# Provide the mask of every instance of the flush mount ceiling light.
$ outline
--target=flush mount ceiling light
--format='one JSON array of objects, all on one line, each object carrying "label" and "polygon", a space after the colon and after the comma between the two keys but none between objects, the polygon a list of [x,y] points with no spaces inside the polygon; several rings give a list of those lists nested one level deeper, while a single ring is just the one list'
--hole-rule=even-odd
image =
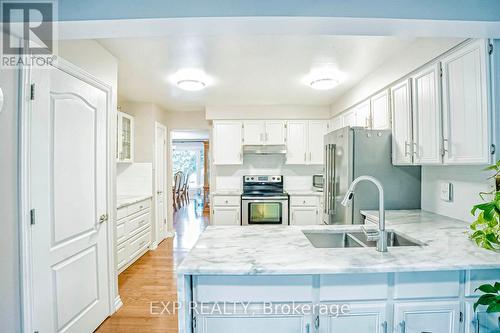
[{"label": "flush mount ceiling light", "polygon": [[202,81],[191,79],[182,79],[184,80],[180,80],[177,82],[177,86],[181,89],[188,91],[198,91],[203,89],[206,87],[206,83]]},{"label": "flush mount ceiling light", "polygon": [[171,83],[175,85],[179,88],[183,90],[190,91],[199,91],[205,89],[211,81],[209,77],[201,70],[198,69],[186,68],[177,71],[170,79]]},{"label": "flush mount ceiling light", "polygon": [[319,78],[313,80],[309,82],[310,87],[317,90],[327,90],[335,88],[339,83],[339,81],[335,79],[331,78]]}]

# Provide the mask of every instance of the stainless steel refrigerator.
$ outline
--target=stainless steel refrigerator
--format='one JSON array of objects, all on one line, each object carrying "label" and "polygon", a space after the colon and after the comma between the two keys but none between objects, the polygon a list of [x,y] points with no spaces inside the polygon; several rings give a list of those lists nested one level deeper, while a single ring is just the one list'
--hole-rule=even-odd
[{"label": "stainless steel refrigerator", "polygon": [[360,210],[373,209],[378,209],[378,192],[372,183],[362,182],[357,186],[352,203],[347,208],[340,204],[353,179],[363,175],[370,175],[380,180],[384,187],[385,203],[385,209],[419,209],[421,205],[421,168],[417,166],[393,166],[391,157],[392,143],[390,130],[369,130],[363,128],[347,127],[326,134],[324,139],[325,147],[325,176],[323,221],[327,224],[362,224]]}]

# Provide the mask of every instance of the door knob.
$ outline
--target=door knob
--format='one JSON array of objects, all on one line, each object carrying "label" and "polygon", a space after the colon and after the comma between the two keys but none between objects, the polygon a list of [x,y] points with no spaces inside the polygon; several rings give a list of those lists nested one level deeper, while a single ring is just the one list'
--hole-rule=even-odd
[{"label": "door knob", "polygon": [[101,215],[99,219],[99,223],[101,224],[107,221],[108,219],[108,215],[106,214],[102,214],[104,215]]}]

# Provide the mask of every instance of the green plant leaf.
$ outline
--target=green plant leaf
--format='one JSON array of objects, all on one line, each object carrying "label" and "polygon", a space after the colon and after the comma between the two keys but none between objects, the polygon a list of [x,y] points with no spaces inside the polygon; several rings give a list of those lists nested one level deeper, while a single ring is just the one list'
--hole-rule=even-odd
[{"label": "green plant leaf", "polygon": [[[492,285],[488,284],[483,284],[485,285],[482,285],[475,289],[477,290],[475,291],[479,290],[488,294],[486,294],[482,296],[481,297],[490,295],[492,292],[492,294],[496,294],[497,293],[497,289]],[[492,296],[496,296],[494,295],[492,295]]]},{"label": "green plant leaf", "polygon": [[500,312],[500,302],[498,303],[493,303],[488,306],[486,312],[489,313],[493,313]]},{"label": "green plant leaf", "polygon": [[495,282],[494,286],[498,293],[499,291],[500,293],[500,282]]}]

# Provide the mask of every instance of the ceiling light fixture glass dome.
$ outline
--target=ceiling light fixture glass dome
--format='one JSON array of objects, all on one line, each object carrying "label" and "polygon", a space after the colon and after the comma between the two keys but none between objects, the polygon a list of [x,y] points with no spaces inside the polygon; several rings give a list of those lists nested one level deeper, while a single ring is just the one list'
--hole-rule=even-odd
[{"label": "ceiling light fixture glass dome", "polygon": [[212,81],[210,78],[203,70],[194,68],[184,68],[180,69],[171,76],[169,81],[180,89],[187,91],[198,91],[202,90],[208,86]]},{"label": "ceiling light fixture glass dome", "polygon": [[320,78],[313,80],[309,83],[310,87],[317,90],[329,90],[335,88],[339,83],[339,81],[335,79],[326,77],[328,78]]},{"label": "ceiling light fixture glass dome", "polygon": [[181,89],[188,91],[198,91],[203,89],[206,87],[206,83],[202,81],[193,79],[182,79],[177,82],[177,86]]}]

